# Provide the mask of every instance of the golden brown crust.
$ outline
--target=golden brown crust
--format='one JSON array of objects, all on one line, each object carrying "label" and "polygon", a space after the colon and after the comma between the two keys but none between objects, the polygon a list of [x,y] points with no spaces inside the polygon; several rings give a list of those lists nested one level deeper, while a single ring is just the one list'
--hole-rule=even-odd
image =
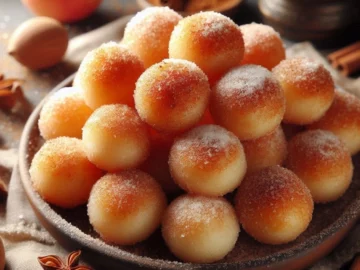
[{"label": "golden brown crust", "polygon": [[206,75],[195,64],[185,60],[173,59],[167,59],[153,66],[146,70],[139,79],[136,84],[135,97],[136,108],[141,118],[156,130],[164,132],[177,132],[186,130],[197,123],[201,118],[207,106],[210,93],[210,87]]},{"label": "golden brown crust", "polygon": [[246,176],[239,188],[235,200],[235,206],[240,222],[245,230],[256,239],[261,242],[272,244],[276,244],[285,243],[295,239],[293,238],[284,240],[280,242],[272,238],[272,233],[277,233],[282,230],[289,230],[291,225],[286,218],[293,214],[303,219],[297,221],[296,226],[302,229],[293,233],[296,236],[303,232],[311,221],[313,209],[313,203],[310,192],[303,182],[292,172],[279,166],[272,166],[250,174]]},{"label": "golden brown crust", "polygon": [[166,199],[160,186],[151,176],[139,170],[128,170],[130,171],[125,171],[115,174],[108,174],[102,177],[94,186],[90,196],[91,196],[94,203],[100,206],[99,208],[106,211],[107,215],[116,218],[120,217],[124,218],[147,206],[147,202],[160,200],[166,202]]},{"label": "golden brown crust", "polygon": [[241,25],[240,28],[243,34],[244,39],[245,49],[244,57],[241,63],[242,65],[247,64],[255,64],[260,65],[270,70],[274,67],[281,61],[285,58],[285,49],[278,33],[271,27],[266,25],[251,23],[252,24]]},{"label": "golden brown crust", "polygon": [[79,69],[79,73],[77,77],[77,85],[83,89],[86,104],[93,109],[105,104],[122,103],[130,106],[134,106],[133,96],[133,92],[135,88],[135,83],[144,70],[144,65],[137,55],[131,52],[126,48],[114,42],[110,42],[102,45],[98,48],[88,53],[82,62]]},{"label": "golden brown crust", "polygon": [[231,68],[239,64],[243,56],[244,48],[244,44],[242,34],[240,30],[236,24],[228,18],[218,13],[212,12],[203,12],[185,18],[176,26],[172,34],[169,45],[169,54],[171,58],[177,58],[186,59],[195,62],[208,76],[211,83],[215,82],[221,75]]},{"label": "golden brown crust", "polygon": [[281,126],[278,126],[274,131],[269,134],[254,140],[242,141],[246,157],[248,168],[248,172],[250,172],[274,165],[281,165],[285,161],[287,154],[287,144],[285,136]]}]

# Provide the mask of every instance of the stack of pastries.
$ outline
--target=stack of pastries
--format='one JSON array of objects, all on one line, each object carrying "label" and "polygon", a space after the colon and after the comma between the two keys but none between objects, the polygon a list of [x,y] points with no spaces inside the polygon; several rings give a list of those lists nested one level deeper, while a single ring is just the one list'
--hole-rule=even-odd
[{"label": "stack of pastries", "polygon": [[[314,203],[333,202],[343,195],[351,183],[353,171],[351,156],[360,151],[360,99],[335,88],[329,72],[320,64],[306,58],[285,59],[285,51],[280,36],[269,26],[254,23],[238,27],[231,19],[214,12],[202,12],[185,18],[165,6],[142,10],[130,20],[120,43],[109,42],[88,53],[84,59],[75,78],[73,87],[62,89],[48,99],[41,112],[39,122],[40,133],[47,140],[33,158],[30,170],[33,187],[45,201],[62,208],[72,208],[87,203],[88,218],[94,229],[104,241],[119,245],[131,245],[147,239],[160,225],[165,243],[176,257],[185,262],[210,263],[223,259],[235,246],[241,228],[259,242],[273,245],[284,244],[294,240],[306,230],[312,218]],[[232,192],[236,194],[231,202],[223,196]],[[288,134],[283,133],[284,123]]]}]

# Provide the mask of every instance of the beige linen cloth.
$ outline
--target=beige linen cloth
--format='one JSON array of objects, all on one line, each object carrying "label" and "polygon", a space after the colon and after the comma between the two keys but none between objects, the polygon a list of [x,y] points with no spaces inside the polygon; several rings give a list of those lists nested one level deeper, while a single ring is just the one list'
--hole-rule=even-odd
[{"label": "beige linen cloth", "polygon": [[[5,246],[6,252],[6,269],[13,270],[31,270],[42,269],[37,261],[37,257],[52,254],[65,258],[69,252],[60,247],[52,237],[41,225],[37,219],[28,202],[22,186],[17,167],[17,152],[15,148],[8,150],[0,150],[0,166],[7,170],[12,171],[12,175],[9,186],[9,192],[7,201],[0,204],[0,234]],[[311,269],[339,269],[344,263],[349,261],[358,252],[360,252],[360,225],[357,225],[347,237],[332,253],[315,264]],[[287,49],[288,56],[304,55],[323,63],[331,72],[335,80],[336,84],[353,93],[360,97],[360,79],[349,79],[341,77],[311,45],[310,43],[300,43],[294,45]],[[97,44],[109,40],[120,40],[125,20],[120,20],[111,25],[99,30],[100,32],[91,33],[88,38],[97,40]],[[69,53],[66,57],[66,61],[70,62],[76,66],[90,48],[84,46],[83,40],[79,39],[74,39],[70,45],[71,49]],[[2,208],[6,203],[6,209]],[[113,31],[117,29],[120,31]]]}]

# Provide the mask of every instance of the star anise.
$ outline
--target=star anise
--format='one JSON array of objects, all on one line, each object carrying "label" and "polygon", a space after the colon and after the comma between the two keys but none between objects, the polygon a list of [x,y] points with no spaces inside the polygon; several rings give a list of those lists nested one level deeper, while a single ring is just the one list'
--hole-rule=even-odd
[{"label": "star anise", "polygon": [[78,265],[79,263],[79,258],[82,250],[78,250],[73,252],[68,255],[66,263],[63,262],[59,257],[55,255],[50,255],[41,257],[37,257],[40,264],[44,270],[93,270],[89,267],[84,265]]}]

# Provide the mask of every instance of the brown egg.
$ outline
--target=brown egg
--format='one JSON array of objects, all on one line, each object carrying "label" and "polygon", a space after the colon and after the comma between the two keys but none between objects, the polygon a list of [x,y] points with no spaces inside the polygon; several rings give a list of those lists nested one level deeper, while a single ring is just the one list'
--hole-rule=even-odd
[{"label": "brown egg", "polygon": [[50,67],[60,62],[66,51],[68,43],[68,36],[66,28],[57,21],[48,17],[36,17],[28,20],[21,24],[14,32],[9,40],[8,49],[8,53],[14,57],[19,62],[25,66],[34,69],[41,69]]}]

